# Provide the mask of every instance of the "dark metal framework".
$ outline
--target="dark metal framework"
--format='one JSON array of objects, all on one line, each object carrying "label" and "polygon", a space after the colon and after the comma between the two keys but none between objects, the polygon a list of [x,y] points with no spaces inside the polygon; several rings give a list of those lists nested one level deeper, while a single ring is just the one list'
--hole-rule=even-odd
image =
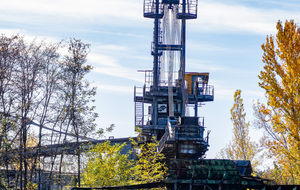
[{"label": "dark metal framework", "polygon": [[[153,56],[153,70],[145,70],[145,83],[143,87],[135,87],[134,99],[135,101],[135,126],[141,131],[141,135],[144,137],[145,141],[149,141],[154,136],[159,142],[158,150],[166,155],[167,158],[178,158],[182,157],[189,158],[199,158],[203,156],[208,149],[208,137],[204,138],[204,117],[198,117],[198,108],[202,102],[213,101],[214,97],[214,90],[213,86],[208,85],[209,73],[187,73],[185,70],[186,60],[185,56],[186,46],[186,19],[197,19],[197,0],[144,0],[144,17],[154,19],[154,29],[151,55]],[[168,68],[173,67],[173,60],[176,59],[179,64],[177,71],[169,70],[167,74],[177,76],[172,81],[168,77],[168,84],[162,82],[163,73],[162,56],[172,54],[172,57],[175,51],[179,56],[175,58],[167,57],[166,64],[168,64]],[[171,29],[167,30],[164,22],[169,21],[169,14],[173,14],[175,18],[170,23]],[[177,44],[173,38],[170,43],[166,38],[173,33],[178,36]],[[194,115],[190,116],[185,112],[190,107],[194,108]],[[163,34],[170,32],[164,38]],[[177,26],[173,23],[179,23]]]},{"label": "dark metal framework", "polygon": [[[208,140],[209,131],[205,137],[204,135],[205,127],[204,122],[204,118],[198,116],[198,108],[204,102],[214,101],[214,87],[208,85],[209,77],[209,73],[203,72],[186,72],[186,20],[197,18],[197,0],[144,0],[144,17],[154,19],[154,25],[153,40],[151,48],[151,54],[153,57],[153,70],[145,70],[145,83],[143,87],[135,87],[134,93],[135,109],[135,125],[145,142],[150,141],[154,136],[159,142],[157,149],[158,152],[164,153],[169,170],[169,174],[168,179],[158,185],[164,184],[167,189],[212,189],[216,190],[227,189],[235,190],[246,189],[269,189],[273,187],[266,186],[262,179],[251,177],[252,170],[250,161],[239,161],[210,159],[204,159],[204,156],[209,147]],[[120,188],[129,189],[137,189],[151,187],[155,184],[144,184],[140,186],[124,186],[116,188],[112,187],[98,189],[116,189]],[[173,79],[174,59],[176,59],[179,64],[175,81]],[[168,64],[168,82],[163,81],[164,75],[164,64]],[[194,108],[193,116],[187,113],[188,108]],[[178,53],[180,57],[175,57],[174,51]],[[179,33],[179,39],[173,39]]]}]

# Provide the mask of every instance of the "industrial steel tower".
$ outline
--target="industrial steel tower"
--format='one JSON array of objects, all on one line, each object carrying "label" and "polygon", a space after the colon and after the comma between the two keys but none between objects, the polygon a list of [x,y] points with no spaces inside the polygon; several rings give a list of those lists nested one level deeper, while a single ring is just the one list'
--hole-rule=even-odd
[{"label": "industrial steel tower", "polygon": [[[153,41],[151,47],[151,53],[153,57],[153,70],[145,70],[145,83],[143,87],[135,87],[135,92],[134,96],[135,104],[135,125],[141,133],[145,141],[149,141],[154,136],[159,142],[158,151],[163,152],[167,158],[199,158],[203,156],[208,149],[208,137],[204,138],[204,117],[198,117],[198,108],[202,102],[213,101],[214,97],[214,91],[213,87],[208,85],[209,73],[186,72],[185,67],[186,63],[185,58],[186,36],[186,19],[197,19],[197,0],[144,0],[144,17],[154,19],[154,24]],[[192,110],[193,113],[188,113]]]}]

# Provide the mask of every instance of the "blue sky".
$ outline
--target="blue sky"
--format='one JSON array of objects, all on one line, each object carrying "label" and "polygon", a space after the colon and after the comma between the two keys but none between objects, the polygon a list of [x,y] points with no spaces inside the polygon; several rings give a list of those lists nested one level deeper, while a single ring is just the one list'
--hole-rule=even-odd
[{"label": "blue sky", "polygon": [[[134,129],[134,111],[133,92],[134,86],[143,86],[144,75],[136,70],[152,69],[152,57],[150,52],[153,30],[153,19],[143,18],[143,0],[27,0],[1,0],[0,13],[0,33],[9,35],[18,33],[25,36],[29,39],[37,38],[55,42],[72,37],[79,39],[86,43],[91,44],[91,51],[88,58],[88,63],[94,67],[93,72],[89,74],[88,79],[98,87],[96,99],[97,112],[100,116],[98,123],[99,127],[106,127],[113,123],[117,126],[111,135],[118,137],[135,136]],[[186,72],[210,72],[210,84],[215,86],[215,101],[207,103],[199,110],[199,114],[205,117],[205,123],[207,130],[211,130],[210,137],[210,149],[207,154],[207,158],[213,158],[219,150],[225,146],[231,139],[232,129],[232,124],[230,120],[230,109],[233,103],[233,97],[235,89],[241,89],[247,115],[247,121],[253,121],[252,102],[258,99],[264,100],[263,90],[258,87],[258,75],[263,66],[261,61],[262,51],[260,47],[268,35],[276,33],[276,24],[278,20],[294,19],[296,23],[300,23],[300,16],[299,12],[300,2],[296,0],[198,0],[198,19],[187,21],[187,59]],[[257,140],[261,132],[251,129],[252,140]]]}]

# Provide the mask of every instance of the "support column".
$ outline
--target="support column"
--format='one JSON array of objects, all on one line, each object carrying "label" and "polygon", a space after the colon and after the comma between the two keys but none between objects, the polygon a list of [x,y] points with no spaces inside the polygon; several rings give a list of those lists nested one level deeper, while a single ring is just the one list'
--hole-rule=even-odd
[{"label": "support column", "polygon": [[181,81],[182,105],[182,112],[181,116],[185,116],[185,105],[186,101],[185,94],[185,58],[185,54],[186,36],[185,38],[186,32],[186,20],[185,16],[186,10],[186,0],[183,0],[182,9],[183,18],[182,16],[181,34],[181,45],[182,47],[180,61],[180,77]]}]

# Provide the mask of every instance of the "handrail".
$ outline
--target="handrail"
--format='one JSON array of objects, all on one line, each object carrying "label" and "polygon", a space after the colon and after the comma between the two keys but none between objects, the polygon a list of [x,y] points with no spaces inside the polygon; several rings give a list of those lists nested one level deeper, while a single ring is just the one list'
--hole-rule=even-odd
[{"label": "handrail", "polygon": [[157,147],[157,152],[161,152],[161,151],[163,148],[165,144],[169,137],[169,133],[170,132],[166,131],[160,140]]},{"label": "handrail", "polygon": [[191,83],[188,87],[188,94],[195,94],[195,91],[199,92],[198,93],[198,95],[214,95],[214,86],[212,85],[208,85],[200,83],[196,86],[198,86],[196,89],[194,85],[194,88],[192,88]]},{"label": "handrail", "polygon": [[177,124],[173,122],[176,120],[172,120],[174,121],[172,122],[169,117],[168,120],[168,124],[167,126],[164,134],[160,140],[158,146],[157,145],[157,150],[160,152],[163,148],[163,147],[167,141],[171,139],[175,140],[177,134],[175,124]]}]

